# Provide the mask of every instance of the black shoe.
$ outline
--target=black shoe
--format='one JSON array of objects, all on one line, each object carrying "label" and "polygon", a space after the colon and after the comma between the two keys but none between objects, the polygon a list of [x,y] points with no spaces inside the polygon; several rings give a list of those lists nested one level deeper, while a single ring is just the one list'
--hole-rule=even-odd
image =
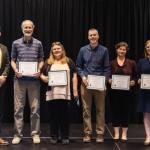
[{"label": "black shoe", "polygon": [[119,142],[119,139],[113,139],[114,142]]},{"label": "black shoe", "polygon": [[150,146],[150,141],[146,141],[145,139],[144,144],[146,146]]},{"label": "black shoe", "polygon": [[122,144],[123,143],[127,143],[128,139],[121,139]]},{"label": "black shoe", "polygon": [[69,139],[62,139],[62,144],[64,145],[68,145],[69,143]]},{"label": "black shoe", "polygon": [[55,137],[52,137],[50,140],[51,145],[52,144],[56,144],[58,141],[59,140]]}]

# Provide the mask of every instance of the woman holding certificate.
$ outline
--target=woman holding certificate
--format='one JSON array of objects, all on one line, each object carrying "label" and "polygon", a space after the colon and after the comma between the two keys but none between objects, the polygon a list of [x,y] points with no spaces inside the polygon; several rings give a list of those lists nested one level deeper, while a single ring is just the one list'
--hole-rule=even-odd
[{"label": "woman holding certificate", "polygon": [[69,130],[68,109],[68,103],[72,98],[71,96],[77,97],[78,96],[77,87],[77,78],[76,67],[74,63],[71,59],[66,56],[64,47],[63,46],[60,42],[53,42],[51,48],[50,54],[45,64],[42,71],[41,78],[45,83],[48,83],[48,88],[46,94],[46,100],[48,103],[49,108],[50,112],[50,125],[51,137],[52,137],[50,141],[52,144],[56,144],[60,135],[61,139],[62,144],[69,144]]},{"label": "woman holding certificate", "polygon": [[149,81],[150,77],[150,40],[147,40],[145,44],[145,48],[144,52],[145,54],[145,58],[140,59],[138,65],[138,76],[139,78],[138,83],[141,84],[140,89],[139,101],[138,110],[139,112],[143,112],[143,120],[146,134],[146,138],[144,142],[144,145],[150,145],[150,89],[149,91],[150,87],[150,79]]},{"label": "woman holding certificate", "polygon": [[135,85],[136,73],[136,63],[132,60],[126,58],[126,54],[128,49],[128,44],[125,42],[119,42],[119,43],[115,45],[115,47],[117,55],[116,59],[114,59],[111,63],[111,79],[109,79],[109,83],[111,84],[110,98],[111,96],[110,104],[111,102],[112,120],[112,124],[114,128],[114,140],[119,140],[119,133],[120,127],[122,128],[122,132],[121,139],[122,142],[126,142],[127,140],[127,136],[128,124],[130,109],[131,101],[132,89],[131,87]]}]

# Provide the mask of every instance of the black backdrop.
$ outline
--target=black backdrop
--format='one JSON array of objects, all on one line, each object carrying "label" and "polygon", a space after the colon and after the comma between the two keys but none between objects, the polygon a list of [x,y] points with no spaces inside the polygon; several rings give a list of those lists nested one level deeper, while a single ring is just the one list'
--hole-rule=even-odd
[{"label": "black backdrop", "polygon": [[[87,32],[89,28],[94,27],[98,29],[100,33],[100,42],[107,47],[108,47],[110,55],[110,59],[113,59],[115,56],[114,44],[118,42],[123,40],[129,43],[130,50],[127,55],[133,59],[137,60],[143,55],[143,51],[144,43],[150,36],[150,0],[0,0],[0,24],[2,27],[2,35],[1,41],[8,46],[10,53],[12,41],[22,36],[20,25],[23,19],[31,19],[35,24],[35,29],[34,36],[43,42],[45,57],[46,59],[48,56],[51,42],[56,41],[61,41],[64,45],[68,56],[75,60],[80,47],[88,43],[87,36]],[[13,74],[11,69],[10,77],[6,85],[8,85],[5,99],[6,103],[5,108],[5,121],[13,121]],[[48,121],[46,105],[44,101],[44,85],[42,85],[41,98],[41,121]],[[140,117],[136,112],[137,96],[136,91],[134,98],[133,96],[131,116],[133,122],[138,122]],[[106,100],[106,115],[108,122],[110,117],[109,104],[109,94]],[[74,111],[72,115],[80,118],[74,122],[79,122],[81,118],[81,113],[79,109],[79,112]],[[29,118],[29,110],[30,109],[26,108],[25,118]]]}]

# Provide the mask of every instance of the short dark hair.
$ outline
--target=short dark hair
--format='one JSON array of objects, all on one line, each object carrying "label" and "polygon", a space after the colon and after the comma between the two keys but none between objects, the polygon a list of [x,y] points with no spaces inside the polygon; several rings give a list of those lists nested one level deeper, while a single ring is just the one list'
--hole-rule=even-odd
[{"label": "short dark hair", "polygon": [[115,45],[115,49],[117,49],[121,47],[122,46],[123,46],[127,49],[125,50],[129,50],[128,44],[126,42],[122,41],[123,42],[120,42]]},{"label": "short dark hair", "polygon": [[98,34],[99,34],[99,33],[98,29],[97,29],[93,27],[94,28],[90,28],[88,31],[88,32],[94,30],[96,30]]},{"label": "short dark hair", "polygon": [[0,27],[0,33],[1,31],[1,25]]}]

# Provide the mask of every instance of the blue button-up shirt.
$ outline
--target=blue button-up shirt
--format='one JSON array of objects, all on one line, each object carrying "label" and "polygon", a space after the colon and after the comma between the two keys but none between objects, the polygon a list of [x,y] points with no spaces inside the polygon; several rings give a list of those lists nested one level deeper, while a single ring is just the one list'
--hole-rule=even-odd
[{"label": "blue button-up shirt", "polygon": [[110,74],[110,67],[109,58],[108,49],[105,47],[101,45],[99,45],[94,49],[92,49],[90,45],[85,45],[87,46],[82,47],[79,52],[76,63],[77,63],[77,70],[80,77],[81,77],[89,75],[104,75],[107,80]]}]

